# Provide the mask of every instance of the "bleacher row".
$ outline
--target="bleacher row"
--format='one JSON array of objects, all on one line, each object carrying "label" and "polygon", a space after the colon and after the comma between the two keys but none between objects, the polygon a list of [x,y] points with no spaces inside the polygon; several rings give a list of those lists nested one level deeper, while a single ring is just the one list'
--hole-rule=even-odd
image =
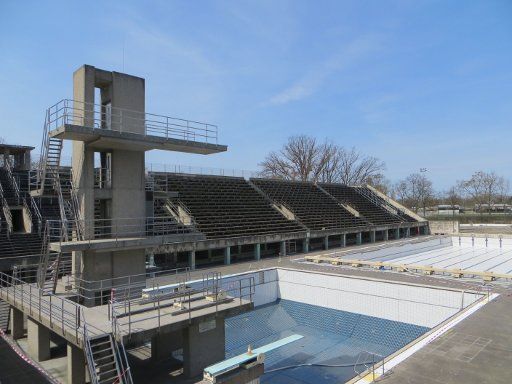
[{"label": "bleacher row", "polygon": [[[196,230],[204,234],[207,239],[213,239],[282,234],[303,233],[309,230],[317,231],[328,230],[361,230],[376,225],[391,225],[416,221],[399,210],[395,214],[384,208],[385,202],[377,203],[378,196],[373,202],[358,192],[356,188],[338,184],[322,184],[254,178],[249,180],[237,177],[192,175],[168,173],[151,173],[155,191],[165,192],[165,199],[155,200],[153,216],[164,216],[169,211],[164,208],[165,200],[175,200],[175,204],[180,205],[193,217]],[[13,233],[8,236],[3,210],[0,209],[0,253],[3,257],[39,254],[41,247],[41,236],[36,233]],[[58,197],[35,197],[36,204],[43,220],[60,220],[60,213]],[[6,201],[11,208],[18,205],[13,186],[5,169],[0,168],[0,181]],[[16,171],[15,176],[21,195],[28,199],[29,187],[29,176],[27,171]],[[281,207],[292,213],[294,218],[287,217],[280,211]]]},{"label": "bleacher row", "polygon": [[[154,172],[149,175],[154,183],[154,190],[169,193],[169,199],[179,200],[191,214],[195,220],[197,230],[203,233],[207,239],[229,238],[246,236],[303,232],[309,230],[361,230],[376,225],[391,225],[416,221],[408,216],[393,213],[363,196],[353,187],[337,184],[325,184],[317,185],[313,183],[252,178],[248,181],[238,177],[192,175]],[[288,218],[275,207],[283,207],[294,215],[294,219]],[[162,205],[157,205],[159,215]]]}]

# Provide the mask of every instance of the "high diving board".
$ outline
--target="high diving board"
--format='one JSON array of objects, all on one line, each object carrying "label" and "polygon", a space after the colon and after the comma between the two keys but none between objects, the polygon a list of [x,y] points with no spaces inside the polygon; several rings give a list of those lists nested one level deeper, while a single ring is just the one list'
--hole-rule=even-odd
[{"label": "high diving board", "polygon": [[252,350],[252,353],[247,352],[243,354],[230,358],[210,366],[204,369],[204,377],[210,380],[224,373],[237,368],[245,364],[257,361],[257,362],[262,363],[264,359],[264,354],[268,352],[276,349],[296,341],[303,338],[303,336],[298,334],[294,334],[292,335],[271,343]]}]

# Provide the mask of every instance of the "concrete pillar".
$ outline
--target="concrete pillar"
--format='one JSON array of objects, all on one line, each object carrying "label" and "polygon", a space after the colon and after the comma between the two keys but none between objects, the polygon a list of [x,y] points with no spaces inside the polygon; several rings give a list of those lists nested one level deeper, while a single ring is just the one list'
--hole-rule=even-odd
[{"label": "concrete pillar", "polygon": [[362,233],[360,232],[358,233],[356,233],[356,243],[357,245],[361,245],[362,243]]},{"label": "concrete pillar", "polygon": [[183,348],[183,331],[181,330],[167,333],[159,333],[152,337],[151,342],[151,359],[155,362],[161,361],[170,358],[173,351]]},{"label": "concrete pillar", "polygon": [[281,257],[285,257],[286,255],[286,241],[281,241],[280,246],[280,255]]},{"label": "concrete pillar", "polygon": [[13,339],[16,340],[24,337],[24,319],[23,312],[16,308],[11,306],[10,316],[10,320],[11,334]]},{"label": "concrete pillar", "polygon": [[27,320],[27,328],[28,350],[30,355],[39,362],[44,361],[50,359],[50,333],[49,329],[42,325],[38,323],[34,320],[29,317]]},{"label": "concrete pillar", "polygon": [[86,382],[85,356],[83,350],[72,344],[68,342],[67,347],[67,379],[68,384],[85,384]]},{"label": "concrete pillar", "polygon": [[308,253],[309,251],[309,238],[305,238],[304,240],[303,238],[303,251],[304,253]]},{"label": "concrete pillar", "polygon": [[389,237],[389,232],[388,230],[384,230],[383,233],[383,239],[384,241],[388,241]]},{"label": "concrete pillar", "polygon": [[195,270],[196,266],[196,257],[195,250],[193,250],[189,252],[189,261],[188,259],[190,269],[193,270]]},{"label": "concrete pillar", "polygon": [[325,236],[324,239],[324,249],[327,250],[329,249],[329,236]]},{"label": "concrete pillar", "polygon": [[376,232],[377,231],[374,230],[370,231],[370,241],[371,243],[375,243],[376,239]]},{"label": "concrete pillar", "polygon": [[194,377],[202,374],[204,368],[214,363],[220,362],[225,359],[225,326],[224,317],[218,316],[212,318],[208,318],[196,323],[194,323],[184,330],[183,337],[183,359],[184,373],[186,377]]},{"label": "concrete pillar", "polygon": [[408,228],[407,227],[406,232],[405,238],[406,236],[407,238],[411,236],[411,233],[410,228]]},{"label": "concrete pillar", "polygon": [[400,230],[401,229],[397,228],[395,230],[395,238],[396,240],[400,239]]},{"label": "concrete pillar", "polygon": [[346,234],[342,234],[341,237],[341,242],[340,246],[342,247],[346,247]]},{"label": "concrete pillar", "polygon": [[229,246],[224,249],[224,264],[226,265],[230,265],[231,263],[231,249]]},{"label": "concrete pillar", "polygon": [[254,244],[254,258],[257,262],[258,261],[261,259],[261,255],[260,244],[258,243],[256,244]]}]

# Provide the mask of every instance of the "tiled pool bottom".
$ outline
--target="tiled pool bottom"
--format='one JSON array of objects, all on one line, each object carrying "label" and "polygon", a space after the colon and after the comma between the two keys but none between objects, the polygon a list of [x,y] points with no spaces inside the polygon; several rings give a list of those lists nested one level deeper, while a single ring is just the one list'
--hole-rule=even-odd
[{"label": "tiled pool bottom", "polygon": [[[226,358],[246,352],[249,343],[254,348],[267,344],[293,334],[301,334],[304,338],[266,354],[265,367],[265,374],[262,378],[261,383],[313,384],[324,383],[343,383],[356,375],[354,365],[358,359],[368,361],[368,352],[386,356],[394,352],[429,330],[425,327],[337,310],[286,300],[280,300],[274,303],[259,307],[252,311],[226,320]],[[291,368],[273,371],[276,369],[291,366]],[[332,365],[332,367],[314,365]],[[365,367],[358,367],[361,372]],[[297,367],[302,364],[310,364]]]}]

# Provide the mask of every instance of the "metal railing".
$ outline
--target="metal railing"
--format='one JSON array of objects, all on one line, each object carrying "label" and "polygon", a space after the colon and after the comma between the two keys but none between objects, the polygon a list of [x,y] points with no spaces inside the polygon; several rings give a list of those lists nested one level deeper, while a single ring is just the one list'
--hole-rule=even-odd
[{"label": "metal railing", "polygon": [[46,223],[49,229],[48,234],[50,242],[59,242],[76,241],[77,239],[69,236],[69,234],[75,232],[77,227],[83,228],[84,233],[83,238],[85,240],[110,239],[115,240],[120,240],[131,237],[149,237],[171,235],[187,234],[191,232],[189,228],[179,224],[173,219],[169,217],[142,217],[140,218],[100,219],[84,220],[48,220]]},{"label": "metal railing", "polygon": [[200,167],[188,165],[172,164],[166,164],[150,163],[146,165],[146,173],[148,174],[155,173],[153,174],[165,173],[192,174],[218,176],[241,177],[248,179],[249,178],[260,176],[260,172],[251,170],[236,169],[207,167]]},{"label": "metal railing", "polygon": [[[156,287],[152,295],[132,300],[121,301],[113,300],[109,303],[110,307],[109,312],[111,317],[116,319],[116,323],[127,337],[131,336],[132,330],[137,329],[137,324],[149,320],[155,320],[159,330],[164,320],[168,317],[185,314],[189,321],[192,321],[193,312],[206,307],[199,301],[207,296],[211,296],[211,303],[206,306],[214,307],[217,314],[219,305],[237,300],[240,307],[245,303],[252,303],[255,292],[255,281],[254,276],[223,282],[219,274],[217,278],[203,280],[202,286],[197,287],[192,282],[180,281],[172,292]],[[146,313],[146,316],[139,316],[140,313]],[[170,311],[169,308],[176,308]]]},{"label": "metal railing", "polygon": [[[83,327],[83,320],[82,307],[78,304],[70,300],[53,295],[44,295],[42,290],[38,288],[36,284],[27,283],[24,281],[4,273],[0,271],[0,297],[14,306],[19,308],[33,318],[42,323],[47,322],[50,329],[68,339],[73,338],[78,345],[82,345]],[[94,334],[100,334],[102,331],[98,329],[94,329]]]},{"label": "metal railing", "polygon": [[167,139],[177,139],[189,142],[200,142],[212,144],[218,144],[218,129],[216,125],[189,120],[154,114],[103,105],[89,103],[68,99],[64,99],[48,108],[48,124],[50,130],[56,129],[66,124],[73,124],[92,128],[109,130],[149,136],[155,136]]},{"label": "metal railing", "polygon": [[9,180],[14,191],[15,197],[18,206],[20,204],[21,198],[20,190],[15,178],[13,174],[12,167],[10,160],[8,160],[4,162],[5,169],[7,170],[7,175],[8,173]]},{"label": "metal railing", "polygon": [[[82,300],[98,300],[102,303],[108,303],[109,300],[124,301],[140,298],[144,289],[154,289],[162,285],[173,284],[183,279],[190,280],[190,267],[186,267],[152,272],[147,272],[140,274],[130,275],[98,280],[88,280],[76,275],[67,275],[62,278],[62,283],[67,291],[72,291]],[[114,296],[111,295],[113,290]]]},{"label": "metal railing", "polygon": [[7,226],[7,234],[8,236],[12,233],[13,229],[12,213],[11,213],[8,202],[5,198],[2,185],[0,183],[0,201],[2,205],[2,208],[6,222]]}]

